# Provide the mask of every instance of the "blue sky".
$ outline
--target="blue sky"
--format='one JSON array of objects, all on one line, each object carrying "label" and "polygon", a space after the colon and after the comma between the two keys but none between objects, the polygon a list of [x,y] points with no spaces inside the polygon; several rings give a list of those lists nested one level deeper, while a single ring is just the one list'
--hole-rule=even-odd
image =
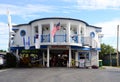
[{"label": "blue sky", "polygon": [[120,0],[0,0],[0,49],[7,50],[8,46],[8,29],[7,22],[8,24],[7,17],[7,9],[9,9],[12,19],[12,24],[20,24],[27,23],[32,20],[40,18],[51,17],[66,17],[79,19],[84,21],[91,25],[102,27],[104,36],[102,40],[102,43],[105,43],[110,45],[116,48],[116,37],[117,25],[120,25]]}]

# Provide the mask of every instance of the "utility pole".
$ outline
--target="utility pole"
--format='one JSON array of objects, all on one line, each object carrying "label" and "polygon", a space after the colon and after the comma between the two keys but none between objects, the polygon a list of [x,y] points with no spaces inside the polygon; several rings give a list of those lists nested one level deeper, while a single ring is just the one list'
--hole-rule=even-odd
[{"label": "utility pole", "polygon": [[117,27],[117,59],[116,57],[117,61],[117,66],[119,66],[119,51],[118,53],[119,47],[119,24]]}]

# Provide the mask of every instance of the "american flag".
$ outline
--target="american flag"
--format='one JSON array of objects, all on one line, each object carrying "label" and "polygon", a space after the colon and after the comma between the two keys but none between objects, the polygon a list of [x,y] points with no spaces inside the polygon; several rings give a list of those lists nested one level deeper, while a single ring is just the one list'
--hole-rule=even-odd
[{"label": "american flag", "polygon": [[53,37],[54,37],[54,36],[56,32],[56,31],[60,30],[60,22],[56,25],[55,25],[51,33]]}]

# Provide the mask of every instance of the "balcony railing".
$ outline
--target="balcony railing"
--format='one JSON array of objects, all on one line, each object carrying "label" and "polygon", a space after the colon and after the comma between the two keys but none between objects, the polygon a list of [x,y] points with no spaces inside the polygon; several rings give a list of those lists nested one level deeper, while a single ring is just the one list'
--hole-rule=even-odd
[{"label": "balcony railing", "polygon": [[78,43],[78,36],[71,36],[70,41],[70,42],[74,43]]},{"label": "balcony railing", "polygon": [[67,35],[65,34],[63,35],[55,35],[54,38],[54,42],[67,42]]},{"label": "balcony railing", "polygon": [[46,35],[41,35],[41,42],[50,42],[50,34]]},{"label": "balcony railing", "polygon": [[98,46],[97,47],[97,43],[93,38],[87,37],[83,37],[82,36],[81,41],[84,47],[85,46],[91,46],[93,48],[97,48]]},{"label": "balcony railing", "polygon": [[[97,48],[98,46],[97,42],[92,38],[88,37],[82,37],[81,36],[80,41],[81,39],[80,44],[82,44],[82,46],[88,46],[93,48]],[[55,35],[53,38],[53,42],[67,42],[67,34],[62,34],[64,35]],[[41,35],[41,40],[40,41],[41,43],[46,42],[50,42],[50,34],[46,34],[48,35]],[[71,36],[70,38],[70,42],[73,43],[78,43],[79,45],[78,40],[78,36]]]}]

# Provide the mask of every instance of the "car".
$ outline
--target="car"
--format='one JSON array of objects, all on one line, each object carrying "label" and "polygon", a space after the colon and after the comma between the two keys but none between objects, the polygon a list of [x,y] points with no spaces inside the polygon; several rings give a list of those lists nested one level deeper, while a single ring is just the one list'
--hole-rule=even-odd
[{"label": "car", "polygon": [[6,62],[5,58],[5,54],[0,54],[0,68],[6,67],[5,66],[5,62]]},{"label": "car", "polygon": [[2,68],[4,64],[4,60],[3,57],[0,57],[0,68]]}]

